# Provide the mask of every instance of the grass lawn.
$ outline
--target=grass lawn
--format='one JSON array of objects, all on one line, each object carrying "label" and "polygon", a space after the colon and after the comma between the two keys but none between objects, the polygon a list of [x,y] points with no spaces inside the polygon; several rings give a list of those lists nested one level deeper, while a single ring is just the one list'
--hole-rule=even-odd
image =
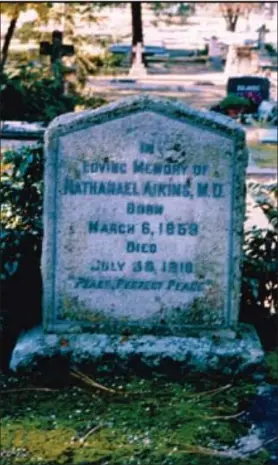
[{"label": "grass lawn", "polygon": [[250,426],[243,414],[255,391],[255,386],[245,380],[232,381],[228,384],[220,379],[190,379],[186,376],[180,381],[168,381],[157,375],[149,379],[132,376],[128,377],[104,377],[96,376],[93,381],[102,384],[99,386],[93,383],[91,378],[84,378],[76,372],[64,385],[57,386],[52,382],[43,382],[43,377],[8,377],[3,375],[1,399],[2,437],[2,465],[31,464],[56,465],[60,464],[77,465],[140,465],[262,465],[267,463],[268,453],[261,449],[257,454],[245,459],[227,457],[227,447],[232,446],[237,438],[246,434]]},{"label": "grass lawn", "polygon": [[259,167],[266,168],[273,168],[277,169],[277,165],[278,149],[277,145],[273,144],[248,143],[248,147],[250,150],[254,161]]}]

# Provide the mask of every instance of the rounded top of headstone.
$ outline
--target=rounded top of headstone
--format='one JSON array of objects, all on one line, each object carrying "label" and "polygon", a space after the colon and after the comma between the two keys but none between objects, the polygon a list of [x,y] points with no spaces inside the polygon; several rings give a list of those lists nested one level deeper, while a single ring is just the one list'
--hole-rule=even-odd
[{"label": "rounded top of headstone", "polygon": [[228,117],[212,111],[203,111],[195,109],[179,101],[175,101],[146,94],[129,97],[114,102],[96,109],[82,111],[77,113],[73,112],[59,116],[52,121],[48,127],[45,135],[46,140],[62,136],[92,126],[101,124],[116,119],[126,117],[130,114],[148,111],[163,115],[182,122],[220,133],[229,137],[244,139],[245,133],[242,127],[232,119]]}]

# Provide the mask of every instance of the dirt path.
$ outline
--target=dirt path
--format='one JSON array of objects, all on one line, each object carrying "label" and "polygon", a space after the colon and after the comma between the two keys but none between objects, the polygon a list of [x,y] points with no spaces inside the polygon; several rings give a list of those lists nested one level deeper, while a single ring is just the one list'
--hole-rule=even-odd
[{"label": "dirt path", "polygon": [[[205,88],[198,92],[193,92],[189,90],[184,92],[170,91],[161,91],[157,90],[149,91],[146,93],[153,95],[161,96],[161,97],[177,99],[181,101],[198,109],[209,109],[213,105],[219,102],[223,96],[223,91],[213,92],[209,89]],[[108,102],[111,102],[127,96],[137,95],[141,93],[145,93],[147,91],[134,90],[130,89],[130,90],[121,89],[102,89],[94,90],[93,93],[94,96],[101,96],[105,98]]]},{"label": "dirt path", "polygon": [[[165,64],[155,63],[150,64],[146,78],[136,79],[136,83],[141,85],[148,84],[155,87],[154,89],[141,90],[136,86],[132,86],[121,88],[115,85],[111,85],[111,80],[116,79],[128,79],[128,68],[122,68],[116,76],[93,76],[89,78],[88,91],[91,95],[98,96],[102,96],[110,102],[127,96],[136,95],[143,93],[147,93],[151,95],[156,95],[168,98],[178,99],[198,109],[208,109],[220,101],[226,94],[226,88],[222,78],[223,72],[216,72],[204,63],[184,62],[185,63]],[[182,90],[176,90],[179,85]],[[168,90],[164,89],[168,86]]]}]

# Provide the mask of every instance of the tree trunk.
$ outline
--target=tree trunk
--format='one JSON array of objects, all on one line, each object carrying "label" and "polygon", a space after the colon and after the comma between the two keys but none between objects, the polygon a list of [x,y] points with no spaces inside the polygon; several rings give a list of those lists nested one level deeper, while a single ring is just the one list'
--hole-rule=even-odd
[{"label": "tree trunk", "polygon": [[132,23],[132,45],[134,46],[138,43],[142,43],[143,45],[143,36],[142,21],[142,17],[141,2],[133,2],[131,3]]},{"label": "tree trunk", "polygon": [[235,32],[238,19],[238,17],[236,14],[235,16],[227,17],[226,21],[227,25],[227,31],[234,32]]},{"label": "tree trunk", "polygon": [[8,53],[11,41],[15,31],[16,25],[19,15],[19,13],[16,13],[15,15],[10,21],[9,27],[5,36],[4,42],[1,54],[0,72],[3,72],[4,68],[6,62],[8,57]]},{"label": "tree trunk", "polygon": [[[134,61],[135,57],[135,51],[134,51],[137,44],[137,43],[141,43],[143,47],[143,32],[142,17],[142,13],[141,2],[132,2],[131,4],[132,26],[132,46],[131,61],[131,65]],[[146,66],[146,64],[145,55],[143,52],[143,61]]]},{"label": "tree trunk", "polygon": [[234,32],[235,32],[237,23],[239,18],[240,13],[240,9],[238,8],[234,9],[230,8],[228,8],[224,14],[224,19],[225,17],[227,27],[227,31]]}]

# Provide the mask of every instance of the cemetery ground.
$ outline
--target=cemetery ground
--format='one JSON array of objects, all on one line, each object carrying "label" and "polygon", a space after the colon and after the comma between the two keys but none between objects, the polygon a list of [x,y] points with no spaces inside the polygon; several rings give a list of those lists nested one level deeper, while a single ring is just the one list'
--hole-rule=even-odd
[{"label": "cemetery ground", "polygon": [[[233,378],[225,380],[218,376],[200,377],[195,378],[187,373],[181,378],[166,379],[162,376],[144,373],[140,377],[119,374],[112,377],[111,373],[76,371],[69,372],[59,365],[54,374],[46,364],[43,373],[35,370],[31,376],[7,373],[1,375],[2,430],[1,439],[1,456],[3,465],[19,464],[52,465],[149,465],[265,465],[277,463],[271,460],[271,451],[267,451],[278,438],[270,436],[258,443],[251,433],[257,427],[249,410],[256,395],[258,384],[254,380]],[[208,85],[200,92],[188,92],[183,95],[179,92],[163,92],[164,96],[182,100],[198,108],[213,105],[226,90],[220,90],[218,95],[210,90]],[[252,148],[253,160],[262,167],[276,166],[277,147],[255,144]],[[266,386],[277,384],[277,354],[271,353],[266,357],[267,367]],[[108,100],[114,100],[133,91],[113,91],[104,96]]]},{"label": "cemetery ground", "polygon": [[249,150],[250,150],[252,154],[252,158],[256,165],[263,168],[275,168],[277,164],[277,146],[273,144],[264,144],[258,143],[254,142],[256,143],[249,143]]},{"label": "cemetery ground", "polygon": [[[217,104],[225,95],[226,91],[224,84],[212,82],[210,77],[211,71],[207,65],[203,63],[186,63],[167,64],[167,68],[160,68],[156,65],[150,64],[148,70],[148,76],[137,81],[139,85],[142,83],[142,90],[131,85],[129,87],[123,83],[116,87],[109,84],[109,80],[113,80],[114,75],[94,77],[88,81],[88,93],[98,97],[104,97],[108,102],[113,101],[126,96],[136,95],[141,92],[146,92],[172,99],[178,99],[183,102],[196,108],[209,108],[213,105]],[[126,75],[122,75],[124,68],[117,72],[117,78],[126,78]],[[102,80],[104,85],[100,84]],[[144,90],[148,86],[148,90]]]},{"label": "cemetery ground", "polygon": [[[21,464],[52,465],[64,464],[73,465],[137,465],[260,465],[274,463],[268,460],[271,454],[265,449],[276,439],[272,437],[258,444],[251,435],[257,426],[248,412],[256,391],[256,385],[248,379],[232,379],[228,382],[218,377],[200,378],[187,374],[181,379],[171,379],[145,374],[139,377],[124,375],[112,376],[106,373],[85,374],[77,371],[65,372],[59,367],[60,376],[49,371],[46,364],[44,374],[36,372],[28,376],[2,375],[1,409],[2,425],[1,441],[3,465]],[[277,380],[277,357],[272,355],[268,357],[268,372],[266,381],[274,384]]]},{"label": "cemetery ground", "polygon": [[[276,432],[268,435],[259,442],[253,432],[258,426],[249,412],[261,381],[257,382],[247,378],[222,379],[218,376],[196,377],[187,372],[182,378],[174,377],[167,380],[161,376],[145,373],[138,377],[131,375],[111,375],[113,369],[107,373],[86,371],[70,373],[61,366],[52,372],[46,361],[43,373],[35,370],[31,376],[7,373],[1,375],[2,465],[26,464],[45,465],[140,465],[274,465],[269,448],[274,448]],[[267,356],[268,373],[263,384],[267,389],[277,383],[277,355],[273,352]]]},{"label": "cemetery ground", "polygon": [[[202,61],[199,63],[195,61],[183,63],[178,61],[175,63],[168,63],[163,64],[149,63],[148,76],[134,81],[134,83],[129,83],[126,74],[129,68],[115,68],[115,76],[110,75],[95,76],[88,80],[88,85],[87,89],[89,97],[103,98],[108,102],[112,102],[124,97],[136,95],[147,92],[151,95],[155,95],[167,98],[173,100],[178,100],[197,109],[208,109],[216,105],[225,97],[227,92],[225,80],[223,78],[223,71],[216,71],[210,68],[208,64]],[[253,162],[256,165],[260,168],[276,168],[277,164],[277,144],[271,144],[261,143],[257,133],[268,126],[264,123],[256,123],[256,125],[246,126],[248,146],[250,150]],[[272,78],[273,83],[277,82],[277,73],[274,72]],[[248,132],[255,134],[249,139]]]}]

